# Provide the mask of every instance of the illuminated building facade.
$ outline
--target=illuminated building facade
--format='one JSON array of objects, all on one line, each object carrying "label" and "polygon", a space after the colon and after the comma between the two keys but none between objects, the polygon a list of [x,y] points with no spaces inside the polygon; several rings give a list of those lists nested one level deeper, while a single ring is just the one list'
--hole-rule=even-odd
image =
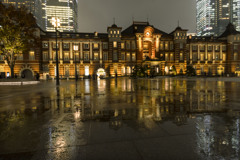
[{"label": "illuminated building facade", "polygon": [[237,30],[240,31],[239,25],[240,21],[240,9],[240,0],[197,0],[196,3],[196,9],[197,32],[198,36],[209,36],[211,35],[220,36],[224,31],[229,22],[233,23],[236,27]]},{"label": "illuminated building facade", "polygon": [[55,31],[55,29],[52,25],[51,21],[52,17],[56,17],[60,19],[61,27],[57,29],[62,32],[75,32],[77,29],[77,0],[42,0],[42,7],[44,26],[44,30],[49,31]]},{"label": "illuminated building facade", "polygon": [[[192,65],[196,70],[197,75],[201,75],[218,76],[239,74],[240,68],[240,32],[236,31],[233,25],[230,23],[223,34],[219,37],[209,36],[210,37],[187,36],[187,30],[178,27],[172,32],[168,34],[158,29],[146,22],[134,22],[131,26],[123,30],[115,24],[107,28],[107,33],[79,33],[61,32],[58,38],[59,70],[59,74],[61,78],[75,78],[75,76],[81,78],[103,76],[103,77],[128,76],[132,73],[135,65],[146,65],[155,71],[156,75],[168,75],[173,74],[173,68],[176,68],[176,74],[184,74],[188,65]],[[43,79],[50,78],[55,78],[56,74],[56,47],[55,32],[42,32],[38,34],[41,36],[41,44],[40,48],[28,54],[24,54],[26,60],[22,57],[19,58],[24,62],[18,61],[16,65],[21,64],[31,65],[27,68],[34,74],[39,73]],[[20,66],[15,68],[15,73],[20,76],[25,67]],[[1,72],[10,72],[3,69],[9,68],[2,59],[0,67],[2,70]],[[33,62],[40,67],[31,68]],[[35,59],[35,61],[30,61],[30,59]]]}]

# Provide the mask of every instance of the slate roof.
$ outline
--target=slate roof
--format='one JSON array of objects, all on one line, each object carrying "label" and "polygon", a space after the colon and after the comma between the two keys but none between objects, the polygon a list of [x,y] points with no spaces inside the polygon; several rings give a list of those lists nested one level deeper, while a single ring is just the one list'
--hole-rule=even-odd
[{"label": "slate roof", "polygon": [[[78,33],[66,32],[60,32],[60,35],[57,37],[62,38],[81,38],[85,39],[84,38],[88,39],[91,38],[89,39],[99,38],[101,39],[108,38],[108,34],[106,33],[98,33],[98,37],[97,35],[96,37],[94,33],[86,33],[82,32]],[[45,31],[46,35],[42,35],[43,39],[44,37],[51,38],[49,37],[54,38],[55,38],[56,34],[56,32],[46,32]]]},{"label": "slate roof", "polygon": [[148,24],[150,23],[146,22],[133,22],[133,24],[126,29],[122,31],[122,35],[127,36],[135,36],[135,33],[144,33],[144,30],[147,26],[152,26],[150,27],[154,28],[154,33],[159,33],[163,35],[167,35],[168,34],[158,29],[151,25]]},{"label": "slate roof", "polygon": [[219,38],[226,37],[229,35],[233,35],[240,34],[240,32],[236,31],[236,30],[233,24],[231,23],[230,22],[226,28],[225,32],[221,35],[220,34]]}]

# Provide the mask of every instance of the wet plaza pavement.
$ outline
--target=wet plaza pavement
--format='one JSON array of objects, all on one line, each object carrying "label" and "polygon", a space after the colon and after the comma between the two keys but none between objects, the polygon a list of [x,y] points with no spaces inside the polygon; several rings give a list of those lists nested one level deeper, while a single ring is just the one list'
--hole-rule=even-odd
[{"label": "wet plaza pavement", "polygon": [[95,80],[80,80],[76,83],[75,81],[61,81],[61,85],[57,89],[54,81],[42,82],[36,85],[14,86],[1,86],[0,93],[0,160],[11,159],[31,159],[35,160],[52,159],[79,159],[83,160],[100,159],[134,159],[138,160],[171,159],[240,159],[239,147],[240,135],[239,127],[240,109],[240,81],[225,81],[220,79],[168,78],[163,77],[158,79],[132,79],[126,78]]}]

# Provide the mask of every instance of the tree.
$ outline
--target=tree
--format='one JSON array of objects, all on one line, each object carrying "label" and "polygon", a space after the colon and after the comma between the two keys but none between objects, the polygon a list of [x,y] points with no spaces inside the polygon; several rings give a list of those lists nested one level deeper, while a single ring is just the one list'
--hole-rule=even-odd
[{"label": "tree", "polygon": [[196,72],[194,68],[190,65],[187,66],[186,75],[189,76],[195,76],[196,74]]},{"label": "tree", "polygon": [[37,39],[35,35],[36,27],[36,21],[32,14],[28,12],[27,8],[26,7],[16,8],[15,7],[11,5],[7,6],[3,5],[0,1],[0,54],[4,56],[4,60],[6,60],[9,67],[10,67],[11,71],[11,76],[13,79],[14,75],[14,68],[17,57],[19,54],[23,54],[28,52],[30,48],[34,46]]},{"label": "tree", "polygon": [[176,68],[174,64],[172,67],[172,74],[175,75],[176,75]]}]

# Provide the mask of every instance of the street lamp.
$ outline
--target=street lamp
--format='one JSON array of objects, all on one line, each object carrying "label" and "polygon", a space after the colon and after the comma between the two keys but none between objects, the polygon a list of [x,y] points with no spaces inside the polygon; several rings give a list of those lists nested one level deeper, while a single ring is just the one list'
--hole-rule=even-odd
[{"label": "street lamp", "polygon": [[76,51],[78,51],[78,45],[74,45],[73,49],[74,48],[75,64],[75,80],[77,81],[78,80],[77,69],[77,62]]},{"label": "street lamp", "polygon": [[57,71],[56,80],[56,85],[59,85],[59,66],[58,57],[58,53],[57,38],[57,34],[58,30],[57,29],[60,25],[60,19],[53,17],[52,18],[52,24],[54,27],[56,31],[56,73]]}]

